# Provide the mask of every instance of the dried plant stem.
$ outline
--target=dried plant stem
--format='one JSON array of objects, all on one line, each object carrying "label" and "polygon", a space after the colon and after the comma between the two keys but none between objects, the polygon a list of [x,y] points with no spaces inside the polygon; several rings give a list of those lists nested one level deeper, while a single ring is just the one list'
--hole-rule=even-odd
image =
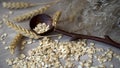
[{"label": "dried plant stem", "polygon": [[34,16],[42,13],[47,10],[50,6],[51,5],[48,5],[44,6],[40,8],[29,12],[21,15],[14,18],[13,17],[13,21],[18,22],[19,22],[30,19]]},{"label": "dried plant stem", "polygon": [[53,16],[53,26],[57,27],[56,26],[56,22],[57,23],[61,15],[61,11],[57,11]]},{"label": "dried plant stem", "polygon": [[23,36],[23,35],[18,33],[13,40],[10,45],[10,53],[13,54],[14,54],[15,49],[17,45]]},{"label": "dried plant stem", "polygon": [[14,24],[8,20],[7,19],[5,23],[10,27],[14,29],[18,32],[22,34],[27,37],[37,39],[40,37],[33,32],[27,29],[23,28],[22,27],[15,24]]}]

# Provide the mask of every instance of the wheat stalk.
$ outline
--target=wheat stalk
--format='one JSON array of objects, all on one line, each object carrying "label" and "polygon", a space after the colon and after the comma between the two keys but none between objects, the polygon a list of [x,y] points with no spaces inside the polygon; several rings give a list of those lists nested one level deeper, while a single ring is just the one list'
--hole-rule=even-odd
[{"label": "wheat stalk", "polygon": [[22,34],[18,33],[13,40],[10,45],[10,53],[13,54],[17,45],[23,36]]},{"label": "wheat stalk", "polygon": [[61,15],[61,11],[59,11],[55,12],[55,14],[53,16],[53,26],[57,27],[56,26],[56,22],[57,23]]},{"label": "wheat stalk", "polygon": [[50,6],[51,5],[48,5],[44,6],[40,8],[27,13],[21,15],[14,18],[13,17],[13,21],[18,22],[30,19],[31,18],[36,15],[40,14],[47,10]]},{"label": "wheat stalk", "polygon": [[18,32],[22,34],[27,37],[36,39],[41,38],[33,32],[27,29],[23,28],[22,27],[15,24],[14,24],[8,20],[7,19],[5,23],[10,27],[14,29]]}]

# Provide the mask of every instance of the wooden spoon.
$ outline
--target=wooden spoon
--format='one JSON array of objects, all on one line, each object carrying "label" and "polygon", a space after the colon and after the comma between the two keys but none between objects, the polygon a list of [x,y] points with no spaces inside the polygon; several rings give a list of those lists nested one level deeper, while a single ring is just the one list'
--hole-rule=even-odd
[{"label": "wooden spoon", "polygon": [[47,31],[43,33],[39,34],[40,35],[45,35],[53,31],[60,33],[64,35],[71,36],[69,37],[80,39],[89,39],[101,42],[109,44],[118,48],[120,48],[120,43],[118,43],[114,41],[107,35],[103,36],[106,38],[103,38],[92,36],[80,34],[72,33],[62,30],[53,26],[52,23],[52,19],[49,15],[45,14],[40,14],[38,15],[33,17],[30,21],[30,28],[37,34],[33,29],[37,26],[37,24],[41,23],[45,23],[45,24],[50,26],[50,29]]}]

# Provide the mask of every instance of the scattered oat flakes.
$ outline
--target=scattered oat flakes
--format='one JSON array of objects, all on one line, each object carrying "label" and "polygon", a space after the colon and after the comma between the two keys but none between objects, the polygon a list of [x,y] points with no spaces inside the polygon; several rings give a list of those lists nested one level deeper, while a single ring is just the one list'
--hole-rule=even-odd
[{"label": "scattered oat flakes", "polygon": [[78,68],[84,68],[80,65],[78,65]]},{"label": "scattered oat flakes", "polygon": [[20,54],[20,57],[18,58],[23,59],[26,57],[24,54]]},{"label": "scattered oat flakes", "polygon": [[59,34],[58,39],[61,39],[62,37],[62,35],[60,35]]},{"label": "scattered oat flakes", "polygon": [[90,45],[94,45],[96,44],[91,42]]},{"label": "scattered oat flakes", "polygon": [[7,43],[4,41],[2,41],[2,44],[5,45]]},{"label": "scattered oat flakes", "polygon": [[[33,39],[29,39],[27,42],[27,44],[32,44],[33,43]],[[24,43],[26,43],[25,41]]]},{"label": "scattered oat flakes", "polygon": [[[115,54],[112,50],[108,50],[103,53],[101,54],[103,55],[96,55],[94,56],[92,55],[96,53],[97,48],[94,46],[90,46],[90,47],[86,45],[86,43],[80,40],[76,42],[77,41],[67,42],[58,42],[54,40],[49,39],[51,38],[44,37],[44,38],[40,40],[40,43],[38,47],[28,51],[28,56],[26,56],[23,54],[21,54],[19,58],[18,58],[16,62],[15,60],[17,59],[13,59],[12,67],[13,66],[19,67],[23,68],[25,66],[32,67],[36,68],[34,67],[38,67],[41,68],[39,67],[47,68],[45,67],[52,68],[70,68],[75,67],[75,64],[71,62],[75,61],[79,61],[79,63],[78,68],[84,68],[82,67],[93,68],[105,68],[106,66],[101,63],[106,62],[110,62],[107,60],[112,59],[111,55]],[[100,65],[98,66],[92,66],[93,61],[93,57],[94,57],[96,56],[96,58],[100,63]],[[84,61],[78,60],[78,57],[84,56],[85,55],[89,56],[89,59],[87,60],[82,60]],[[61,61],[58,59],[63,59],[67,62],[65,64],[61,64]],[[118,56],[117,53],[116,55]],[[85,45],[87,46],[84,46]]]},{"label": "scattered oat flakes", "polygon": [[8,59],[6,61],[8,65],[12,65],[12,60]]},{"label": "scattered oat flakes", "polygon": [[114,68],[113,63],[112,65],[111,63],[110,68]]},{"label": "scattered oat flakes", "polygon": [[34,43],[37,41],[35,40],[31,41]]},{"label": "scattered oat flakes", "polygon": [[13,14],[13,11],[9,11],[9,14]]},{"label": "scattered oat flakes", "polygon": [[3,49],[8,50],[9,48],[9,46],[7,46]]},{"label": "scattered oat flakes", "polygon": [[8,18],[9,16],[4,14],[3,17],[4,18]]},{"label": "scattered oat flakes", "polygon": [[8,34],[7,33],[4,33],[0,36],[0,40],[4,40],[7,36]]},{"label": "scattered oat flakes", "polygon": [[99,65],[98,68],[106,68],[106,66],[102,64],[103,65]]}]

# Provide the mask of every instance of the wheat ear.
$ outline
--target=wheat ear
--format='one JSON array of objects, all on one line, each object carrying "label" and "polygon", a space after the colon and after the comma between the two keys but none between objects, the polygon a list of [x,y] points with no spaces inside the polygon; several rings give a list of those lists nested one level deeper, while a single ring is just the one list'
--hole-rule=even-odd
[{"label": "wheat ear", "polygon": [[56,0],[52,2],[42,3],[38,3],[34,4],[25,2],[2,2],[2,6],[5,8],[12,9],[18,9],[27,8],[39,5],[43,4],[41,5],[49,5],[47,4],[51,5],[60,1],[61,0]]},{"label": "wheat ear", "polygon": [[13,9],[18,9],[31,7],[36,5],[35,4],[23,2],[3,2],[2,5],[4,8]]},{"label": "wheat ear", "polygon": [[59,11],[55,12],[55,14],[53,16],[53,26],[57,27],[56,26],[56,22],[57,23],[61,15],[61,11]]},{"label": "wheat ear", "polygon": [[22,35],[33,39],[37,39],[45,37],[52,37],[61,35],[62,34],[53,35],[43,36],[39,36],[33,32],[27,29],[23,28],[22,27],[15,24],[14,24],[8,20],[7,19],[5,23],[8,24],[6,25],[14,29],[18,32],[22,34]]},{"label": "wheat ear", "polygon": [[25,36],[30,38],[37,39],[40,37],[33,32],[27,29],[23,28],[22,27],[15,24],[14,24],[8,20],[7,19],[5,23],[10,27],[14,29],[18,32]]},{"label": "wheat ear", "polygon": [[34,16],[42,13],[47,10],[50,6],[51,5],[48,5],[44,6],[40,8],[29,12],[21,15],[14,18],[13,17],[13,21],[18,22],[19,22],[30,19]]},{"label": "wheat ear", "polygon": [[13,54],[14,54],[15,49],[20,40],[22,39],[23,35],[18,33],[13,40],[10,45],[10,53]]}]

